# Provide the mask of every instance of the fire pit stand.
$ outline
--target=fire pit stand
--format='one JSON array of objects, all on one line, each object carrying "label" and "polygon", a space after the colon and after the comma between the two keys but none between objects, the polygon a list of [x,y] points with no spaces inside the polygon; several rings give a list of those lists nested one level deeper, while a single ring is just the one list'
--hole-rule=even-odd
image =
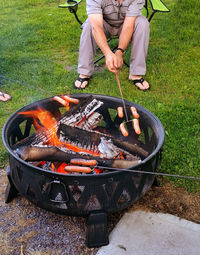
[{"label": "fire pit stand", "polygon": [[[51,98],[44,99],[25,106],[12,115],[7,121],[3,128],[2,137],[5,146],[9,153],[9,165],[7,168],[8,183],[5,200],[7,204],[19,193],[38,206],[42,208],[53,212],[67,215],[87,217],[87,223],[88,227],[87,236],[87,247],[97,247],[105,245],[109,243],[107,229],[107,214],[120,211],[130,206],[144,194],[151,186],[155,177],[152,175],[143,174],[142,171],[148,171],[155,172],[160,162],[161,148],[164,141],[164,130],[162,124],[156,116],[143,107],[132,102],[125,100],[129,119],[131,116],[130,107],[135,106],[140,116],[140,125],[142,132],[141,136],[136,135],[131,126],[129,128],[130,134],[128,138],[124,138],[120,133],[119,128],[121,121],[117,116],[117,107],[122,105],[121,99],[109,96],[93,94],[93,97],[100,100],[104,103],[100,110],[103,117],[104,127],[120,139],[123,139],[130,143],[136,143],[142,146],[150,154],[136,165],[128,169],[141,170],[141,173],[134,173],[122,171],[108,171],[98,174],[86,174],[82,175],[78,174],[62,174],[43,169],[24,161],[14,153],[13,148],[18,142],[27,137],[34,131],[32,118],[17,114],[20,112],[33,110],[38,107],[46,109],[53,113],[63,107]],[[71,97],[81,99],[86,98],[92,94],[72,94]]]}]

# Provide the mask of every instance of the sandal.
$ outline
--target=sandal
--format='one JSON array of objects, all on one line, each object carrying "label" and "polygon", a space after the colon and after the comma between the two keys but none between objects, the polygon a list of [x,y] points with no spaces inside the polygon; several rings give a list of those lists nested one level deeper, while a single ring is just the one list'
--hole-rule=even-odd
[{"label": "sandal", "polygon": [[150,84],[148,88],[142,89],[136,85],[138,84],[136,83],[140,83],[143,87],[144,86],[143,83],[145,81],[142,77],[141,79],[137,79],[131,80],[134,84],[139,90],[145,91],[150,89]]},{"label": "sandal", "polygon": [[[91,77],[86,78],[82,78],[79,76],[76,81],[80,81],[81,82],[80,87],[77,87],[75,84],[74,82],[74,85],[75,89],[85,89],[88,85],[90,78]],[[86,81],[88,83],[84,86],[86,87],[81,87],[83,83],[84,82]]]},{"label": "sandal", "polygon": [[0,93],[0,101],[5,102],[12,99],[12,97],[8,94],[1,92]]}]

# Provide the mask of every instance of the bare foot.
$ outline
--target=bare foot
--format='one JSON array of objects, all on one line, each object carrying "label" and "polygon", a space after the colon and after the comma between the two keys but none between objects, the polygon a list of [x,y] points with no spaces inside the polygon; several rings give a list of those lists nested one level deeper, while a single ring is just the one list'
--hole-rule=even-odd
[{"label": "bare foot", "polygon": [[11,100],[11,96],[8,94],[1,92],[0,93],[0,101],[7,102],[5,101]]},{"label": "bare foot", "polygon": [[90,77],[85,75],[80,74],[78,78],[77,79],[74,84],[75,88],[79,89],[83,89],[88,85]]},{"label": "bare foot", "polygon": [[131,80],[135,83],[134,84],[138,89],[143,90],[148,90],[150,87],[149,83],[145,80],[141,77],[143,76],[131,75],[129,75],[129,80]]}]

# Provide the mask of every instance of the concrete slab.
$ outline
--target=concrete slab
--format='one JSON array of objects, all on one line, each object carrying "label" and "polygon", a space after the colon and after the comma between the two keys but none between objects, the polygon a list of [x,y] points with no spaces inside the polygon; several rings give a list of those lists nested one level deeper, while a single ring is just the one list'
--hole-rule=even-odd
[{"label": "concrete slab", "polygon": [[101,247],[97,253],[97,255],[200,255],[200,225],[177,217],[169,214],[153,213],[141,211],[135,211],[130,213],[126,213],[121,219],[111,233],[109,237],[110,242],[108,246]]}]

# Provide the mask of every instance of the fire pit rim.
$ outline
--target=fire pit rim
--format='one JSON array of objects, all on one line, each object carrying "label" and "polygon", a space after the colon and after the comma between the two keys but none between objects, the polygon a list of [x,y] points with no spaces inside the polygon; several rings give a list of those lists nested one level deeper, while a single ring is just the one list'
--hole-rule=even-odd
[{"label": "fire pit rim", "polygon": [[[164,130],[164,128],[160,120],[150,111],[144,107],[138,104],[125,99],[124,102],[131,106],[134,106],[140,111],[147,113],[155,123],[157,125],[155,125],[159,131],[159,138],[158,143],[156,147],[152,153],[149,156],[142,160],[137,164],[132,167],[126,168],[129,169],[138,169],[144,164],[155,156],[160,150],[164,142],[165,135]],[[31,107],[31,105],[36,103],[37,102],[33,102],[29,104],[22,107],[13,113],[8,119],[4,125],[2,131],[2,140],[5,147],[12,157],[19,161],[23,164],[29,167],[31,166],[31,164],[25,161],[16,155],[11,148],[8,141],[8,136],[6,136],[6,130],[9,123],[12,120],[18,116],[17,113],[22,112],[24,108]],[[100,100],[103,99],[108,99],[108,98],[116,100],[121,100],[121,98],[117,97],[99,94],[87,93],[73,93],[69,95],[73,98],[80,98],[84,95],[85,96],[91,96],[91,95]],[[50,171],[52,170],[41,169],[40,167],[34,166],[34,169],[39,171],[39,173],[44,173],[53,175],[58,176],[66,176],[66,174],[55,172]],[[123,170],[118,170],[114,172],[113,171],[105,173],[101,173],[100,175],[95,175],[95,177],[99,177],[108,176],[111,174],[116,174],[123,173]],[[39,105],[47,100],[51,100],[54,96],[51,97],[42,99],[37,101],[38,105]],[[84,177],[88,178],[90,176],[88,175],[78,175],[79,177],[84,178]],[[78,176],[75,174],[69,174],[71,175],[67,175],[67,177],[73,177],[71,178]],[[93,175],[91,175],[92,179]],[[57,95],[60,96],[62,95]]]}]

